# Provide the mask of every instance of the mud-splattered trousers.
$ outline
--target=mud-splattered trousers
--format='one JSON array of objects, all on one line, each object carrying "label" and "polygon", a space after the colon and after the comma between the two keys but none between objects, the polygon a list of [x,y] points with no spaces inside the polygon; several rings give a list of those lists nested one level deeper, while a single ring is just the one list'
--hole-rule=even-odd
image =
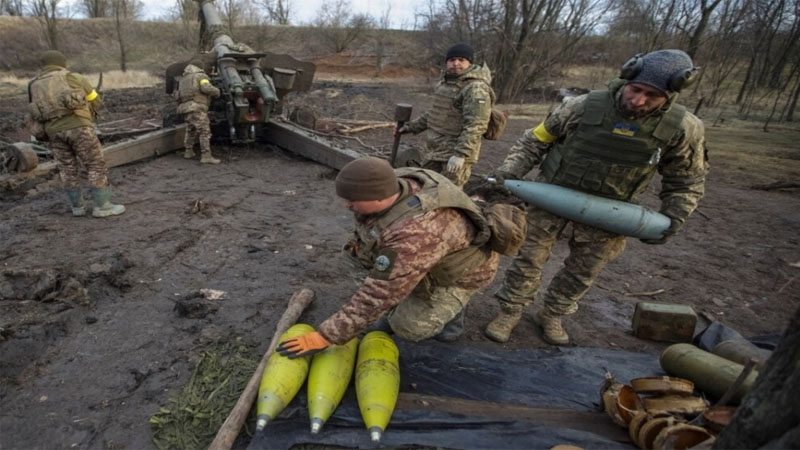
[{"label": "mud-splattered trousers", "polygon": [[92,127],[83,126],[64,131],[48,133],[51,148],[58,167],[61,179],[66,189],[71,190],[80,189],[80,162],[84,165],[88,173],[88,180],[92,187],[97,188],[107,187],[109,183],[107,178],[108,170],[102,154],[102,147]]},{"label": "mud-splattered trousers", "polygon": [[427,275],[432,268],[444,257],[470,245],[475,235],[475,227],[459,210],[451,208],[440,208],[421,215],[412,216],[394,223],[381,231],[381,255],[394,255],[390,266],[382,271],[373,267],[355,294],[334,314],[320,325],[319,332],[328,340],[337,344],[345,343],[389,311],[388,320],[393,331],[402,338],[417,341],[435,336],[465,307],[475,292],[491,283],[498,267],[499,255],[493,251],[485,261],[448,286],[439,285]]},{"label": "mud-splattered trousers", "polygon": [[185,121],[187,125],[184,142],[184,147],[190,151],[199,140],[199,146],[202,153],[210,152],[210,144],[211,132],[209,119],[206,111],[192,111],[185,114]]},{"label": "mud-splattered trousers", "polygon": [[[708,170],[704,144],[704,133],[702,122],[688,112],[681,125],[682,132],[666,145],[656,169],[661,175],[661,213],[682,224],[696,207],[704,192],[705,177]],[[564,267],[555,275],[543,297],[546,306],[553,314],[570,314],[578,310],[578,302],[585,294],[604,267],[619,256],[624,249],[626,237],[572,221],[573,233],[569,242],[570,252],[564,263]],[[542,269],[559,234],[570,221],[533,207],[528,209],[528,232],[526,241],[506,273],[502,288],[495,294],[504,309],[518,311],[532,302],[541,282]],[[587,95],[564,100],[539,126],[524,132],[498,170],[520,179],[545,159],[553,146],[575,136],[583,115]],[[541,172],[535,180],[542,182],[549,182]],[[623,85],[617,83],[617,90]]]},{"label": "mud-splattered trousers", "polygon": [[[552,279],[544,296],[544,302],[550,311],[557,314],[570,314],[577,311],[579,301],[592,285],[593,281],[606,265],[618,257],[624,249],[626,237],[572,221],[572,235],[569,240],[570,253],[564,262],[564,266]],[[496,294],[506,308],[513,309],[523,308],[531,302],[540,286],[543,268],[559,235],[570,221],[529,205],[527,212],[528,230],[525,243],[506,272],[502,289]]]}]

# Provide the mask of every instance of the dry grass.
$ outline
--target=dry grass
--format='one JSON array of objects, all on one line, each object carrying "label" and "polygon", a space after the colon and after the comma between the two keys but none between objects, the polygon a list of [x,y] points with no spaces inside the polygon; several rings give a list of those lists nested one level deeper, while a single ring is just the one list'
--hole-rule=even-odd
[{"label": "dry grass", "polygon": [[[146,71],[138,70],[131,70],[124,72],[117,70],[114,70],[103,73],[103,81],[102,90],[130,88],[135,87],[150,87],[162,82],[162,79],[153,75]],[[5,73],[0,73],[0,95],[7,96],[21,95],[25,94],[29,79],[15,76],[16,75]],[[99,73],[84,75],[93,86],[97,85],[99,78]]]}]

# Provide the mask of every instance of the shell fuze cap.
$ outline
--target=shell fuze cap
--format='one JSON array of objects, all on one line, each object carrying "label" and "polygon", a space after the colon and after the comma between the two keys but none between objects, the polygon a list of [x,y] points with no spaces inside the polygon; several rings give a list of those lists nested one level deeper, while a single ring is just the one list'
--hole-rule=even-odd
[{"label": "shell fuze cap", "polygon": [[639,83],[651,86],[667,95],[678,92],[696,79],[697,70],[690,56],[681,50],[666,49],[635,56],[624,64],[620,77],[631,83]]},{"label": "shell fuze cap", "polygon": [[354,160],[343,167],[335,179],[336,192],[338,196],[350,201],[359,201],[382,200],[390,197],[400,191],[396,174],[390,164],[385,160],[374,157],[365,157]]},{"label": "shell fuze cap", "polygon": [[47,50],[41,54],[40,58],[41,66],[45,66],[52,65],[62,67],[66,67],[67,63],[66,57],[59,51],[55,50]]},{"label": "shell fuze cap", "polygon": [[445,62],[452,58],[457,57],[461,57],[468,60],[471,64],[473,62],[474,54],[474,49],[469,44],[463,43],[457,43],[450,47],[447,51],[445,59]]}]

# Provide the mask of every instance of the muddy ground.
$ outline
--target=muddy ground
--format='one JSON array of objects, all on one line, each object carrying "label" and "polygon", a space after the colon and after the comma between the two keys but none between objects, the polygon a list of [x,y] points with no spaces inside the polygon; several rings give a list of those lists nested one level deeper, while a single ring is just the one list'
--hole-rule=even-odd
[{"label": "muddy ground", "polygon": [[[205,166],[173,154],[110,170],[116,200],[126,205],[126,214],[104,220],[72,217],[57,180],[23,192],[2,192],[0,209],[0,449],[64,448],[153,449],[148,418],[189,380],[194,363],[192,350],[206,342],[239,336],[263,353],[289,297],[303,286],[315,290],[317,298],[301,320],[318,325],[355,290],[338,258],[339,250],[351,230],[351,216],[334,194],[334,170],[293,155],[290,150],[261,145],[246,147],[214,147],[223,164]],[[751,190],[753,180],[732,165],[714,164],[714,136],[723,136],[731,130],[709,129],[712,169],[705,198],[680,235],[664,246],[649,246],[632,239],[622,257],[605,270],[566,326],[576,346],[616,348],[656,354],[667,345],[632,337],[630,322],[636,302],[646,300],[686,304],[700,313],[700,327],[711,317],[735,328],[745,336],[780,333],[798,304],[799,270],[789,264],[800,262],[800,198],[796,191]],[[395,103],[415,104],[415,116],[430,103],[430,84],[316,82],[313,92],[294,99],[295,104],[314,104],[323,116],[350,119],[391,120]],[[159,87],[108,92],[105,122],[130,117],[158,119],[166,98]],[[467,332],[453,347],[475,345],[491,349],[500,346],[483,337],[482,329],[498,309],[492,295],[502,277],[502,271],[492,286],[472,299],[467,311]],[[486,173],[500,162],[515,139],[543,117],[512,118],[501,141],[486,142],[476,173]],[[9,140],[25,139],[20,127],[24,100],[20,95],[0,101],[0,134]],[[351,148],[369,154],[389,152],[391,140],[389,127],[356,134],[357,139],[340,140]],[[546,347],[528,313],[504,348]],[[567,251],[566,239],[560,240],[544,278],[554,275]],[[797,180],[800,170],[797,158],[780,161]],[[645,204],[656,207],[658,182],[642,197]],[[214,301],[203,289],[222,291],[224,295]],[[403,142],[421,144],[419,136]]]}]

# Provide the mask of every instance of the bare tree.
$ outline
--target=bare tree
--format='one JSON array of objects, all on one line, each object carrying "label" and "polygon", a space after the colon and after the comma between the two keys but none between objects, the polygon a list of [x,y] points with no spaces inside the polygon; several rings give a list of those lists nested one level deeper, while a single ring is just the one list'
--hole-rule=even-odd
[{"label": "bare tree", "polygon": [[109,16],[112,8],[110,4],[110,0],[80,0],[77,4],[77,8],[86,15],[87,18],[104,18]]},{"label": "bare tree", "polygon": [[717,105],[726,91],[733,88],[733,83],[729,82],[730,78],[743,63],[742,57],[746,52],[747,45],[744,40],[737,37],[746,29],[745,19],[749,14],[752,4],[752,0],[724,0],[713,18],[710,32],[706,43],[705,62],[701,75],[710,87],[711,91],[706,97],[706,101],[709,106]]},{"label": "bare tree", "polygon": [[61,0],[30,0],[28,4],[28,8],[30,15],[36,18],[40,26],[40,28],[49,48],[56,50],[59,48],[58,21],[60,14],[60,6]]},{"label": "bare tree", "polygon": [[291,13],[293,10],[291,0],[262,0],[261,4],[266,11],[268,17],[272,23],[280,25],[289,25]]},{"label": "bare tree", "polygon": [[314,21],[314,26],[318,27],[319,36],[323,39],[323,44],[336,53],[341,53],[351,44],[368,30],[374,27],[373,19],[369,15],[363,14],[351,14],[351,8],[348,0],[336,0],[323,3]]},{"label": "bare tree", "polygon": [[219,3],[221,13],[228,29],[229,36],[234,39],[234,32],[236,28],[241,22],[241,20],[245,7],[244,2],[247,0],[221,0]]},{"label": "bare tree", "polygon": [[176,0],[171,10],[171,17],[173,21],[179,21],[181,26],[181,46],[186,49],[196,50],[198,46],[199,24],[198,18],[200,12],[198,2],[194,0]]},{"label": "bare tree", "polygon": [[389,37],[388,35],[389,31],[390,23],[391,5],[388,5],[381,16],[376,21],[373,17],[373,22],[377,24],[372,33],[375,49],[375,57],[376,71],[375,76],[380,76],[382,70],[386,47]]},{"label": "bare tree", "polygon": [[140,14],[142,3],[138,0],[111,0],[111,7],[114,20],[115,30],[120,53],[120,70],[124,72],[127,71],[127,66],[129,49],[128,44],[130,22]]},{"label": "bare tree", "polygon": [[23,0],[0,0],[0,15],[5,14],[12,16],[20,16],[24,15],[25,11],[25,5]]}]

